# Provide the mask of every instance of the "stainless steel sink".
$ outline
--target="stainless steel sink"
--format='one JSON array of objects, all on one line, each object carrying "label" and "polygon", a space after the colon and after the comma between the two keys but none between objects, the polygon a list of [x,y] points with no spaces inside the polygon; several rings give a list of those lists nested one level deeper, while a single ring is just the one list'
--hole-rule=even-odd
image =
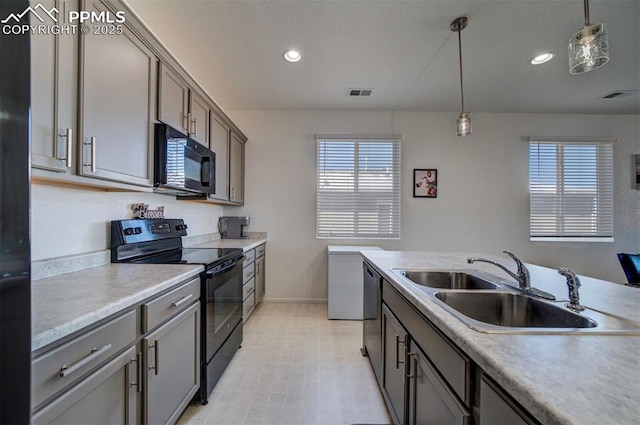
[{"label": "stainless steel sink", "polygon": [[456,270],[441,271],[431,270],[408,270],[394,269],[393,271],[403,276],[413,283],[422,286],[431,288],[448,289],[473,290],[481,290],[500,289],[501,286],[488,280],[488,277],[483,277],[478,271]]},{"label": "stainless steel sink", "polygon": [[468,292],[460,291],[440,291],[433,294],[434,298],[442,302],[447,310],[464,323],[475,330],[488,333],[540,333],[544,334],[557,333],[595,333],[640,334],[640,324],[638,323],[592,309],[588,309],[578,314],[566,309],[562,303],[554,303],[511,292],[499,291]]}]

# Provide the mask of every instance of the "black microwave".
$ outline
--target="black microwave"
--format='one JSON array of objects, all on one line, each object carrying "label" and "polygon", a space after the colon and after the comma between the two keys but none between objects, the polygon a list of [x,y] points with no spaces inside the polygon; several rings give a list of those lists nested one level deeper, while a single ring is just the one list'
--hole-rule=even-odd
[{"label": "black microwave", "polygon": [[215,194],[215,153],[182,133],[167,125],[161,123],[155,125],[155,138],[154,185],[158,193],[174,194],[178,196],[195,196],[206,197],[206,194]]}]

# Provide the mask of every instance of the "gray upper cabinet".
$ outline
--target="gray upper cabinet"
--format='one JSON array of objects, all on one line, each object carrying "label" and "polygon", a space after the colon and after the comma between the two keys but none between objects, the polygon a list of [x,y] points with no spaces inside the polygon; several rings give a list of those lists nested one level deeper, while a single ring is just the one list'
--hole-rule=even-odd
[{"label": "gray upper cabinet", "polygon": [[[123,25],[124,31],[122,35],[97,35],[89,34],[81,37],[81,98],[80,113],[81,127],[80,136],[82,141],[80,175],[152,187],[153,120],[155,109],[155,93],[157,73],[157,58],[136,36],[129,28]],[[99,13],[108,9],[98,0],[84,2],[84,10]]]},{"label": "gray upper cabinet", "polygon": [[[75,136],[77,125],[76,115],[77,97],[78,37],[72,34],[54,35],[39,34],[31,36],[31,146],[33,167],[63,173],[72,173],[75,168]],[[59,24],[68,24],[68,10],[78,10],[78,0],[47,0],[39,1],[31,0],[31,5],[41,4],[48,10],[54,7],[58,9]]]},{"label": "gray upper cabinet", "polygon": [[182,78],[165,64],[161,63],[159,75],[158,98],[158,120],[186,134],[192,139],[205,146],[209,147],[209,126],[210,108],[207,102],[186,84]]},{"label": "gray upper cabinet", "polygon": [[228,184],[229,178],[228,174],[229,170],[228,164],[229,156],[230,130],[229,126],[218,116],[212,113],[210,127],[210,149],[216,154],[215,185],[215,194],[208,196],[212,199],[227,201],[229,200],[229,186]]},{"label": "gray upper cabinet", "polygon": [[186,83],[174,72],[164,64],[160,62],[159,75],[158,106],[158,120],[186,134],[189,132],[188,114],[189,108],[189,89]]},{"label": "gray upper cabinet", "polygon": [[229,202],[240,205],[244,204],[244,167],[245,141],[233,132],[232,131],[230,140],[229,157]]},{"label": "gray upper cabinet", "polygon": [[209,124],[210,110],[208,105],[203,98],[197,95],[194,91],[190,91],[189,98],[189,137],[201,144],[208,147],[209,145]]}]

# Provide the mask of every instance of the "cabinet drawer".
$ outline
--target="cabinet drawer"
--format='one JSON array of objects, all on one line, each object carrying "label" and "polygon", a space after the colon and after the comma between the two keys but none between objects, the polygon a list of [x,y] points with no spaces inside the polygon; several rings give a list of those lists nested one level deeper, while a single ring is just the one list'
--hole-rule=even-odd
[{"label": "cabinet drawer", "polygon": [[252,278],[243,285],[243,300],[246,300],[248,295],[252,293],[254,291],[255,285],[255,280],[256,279]]},{"label": "cabinet drawer", "polygon": [[471,370],[472,364],[470,360],[464,353],[454,346],[420,314],[387,281],[383,279],[383,300],[406,328],[412,337],[422,349],[461,400],[469,407],[471,402]]},{"label": "cabinet drawer", "polygon": [[200,279],[196,278],[165,294],[149,302],[142,305],[142,332],[145,333],[152,329],[161,323],[166,319],[182,311],[199,299],[200,291]]},{"label": "cabinet drawer", "polygon": [[264,255],[265,253],[266,245],[264,244],[261,245],[255,248],[255,257],[258,258]]},{"label": "cabinet drawer", "polygon": [[31,397],[32,407],[37,407],[44,401],[65,388],[110,357],[128,345],[133,343],[136,338],[136,311],[131,311],[93,330],[81,335],[65,344],[46,353],[33,360],[31,371]]},{"label": "cabinet drawer", "polygon": [[243,305],[243,322],[247,322],[246,321],[254,309],[255,307],[254,292],[253,292],[249,294],[249,296],[244,300]]},{"label": "cabinet drawer", "polygon": [[253,262],[247,265],[246,263],[243,269],[243,283],[247,283],[246,282],[254,277],[255,273],[254,263]]},{"label": "cabinet drawer", "polygon": [[249,263],[253,263],[256,257],[256,253],[254,249],[253,249],[246,252],[244,252],[245,257],[244,262],[244,266],[247,266]]},{"label": "cabinet drawer", "polygon": [[133,424],[137,423],[138,406],[136,402],[136,388],[138,384],[137,363],[135,346],[127,350],[79,382],[61,396],[31,416],[31,423],[35,425],[42,424],[105,424],[110,423],[117,424]]}]

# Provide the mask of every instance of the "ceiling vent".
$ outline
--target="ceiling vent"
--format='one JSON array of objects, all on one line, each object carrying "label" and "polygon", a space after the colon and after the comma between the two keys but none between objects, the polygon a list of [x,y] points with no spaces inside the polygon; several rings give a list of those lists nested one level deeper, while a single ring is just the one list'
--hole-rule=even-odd
[{"label": "ceiling vent", "polygon": [[368,97],[372,95],[374,89],[370,88],[364,89],[350,88],[348,92],[349,97]]},{"label": "ceiling vent", "polygon": [[638,90],[618,90],[603,96],[603,99],[607,99],[620,98],[628,97],[638,93],[640,91]]}]

